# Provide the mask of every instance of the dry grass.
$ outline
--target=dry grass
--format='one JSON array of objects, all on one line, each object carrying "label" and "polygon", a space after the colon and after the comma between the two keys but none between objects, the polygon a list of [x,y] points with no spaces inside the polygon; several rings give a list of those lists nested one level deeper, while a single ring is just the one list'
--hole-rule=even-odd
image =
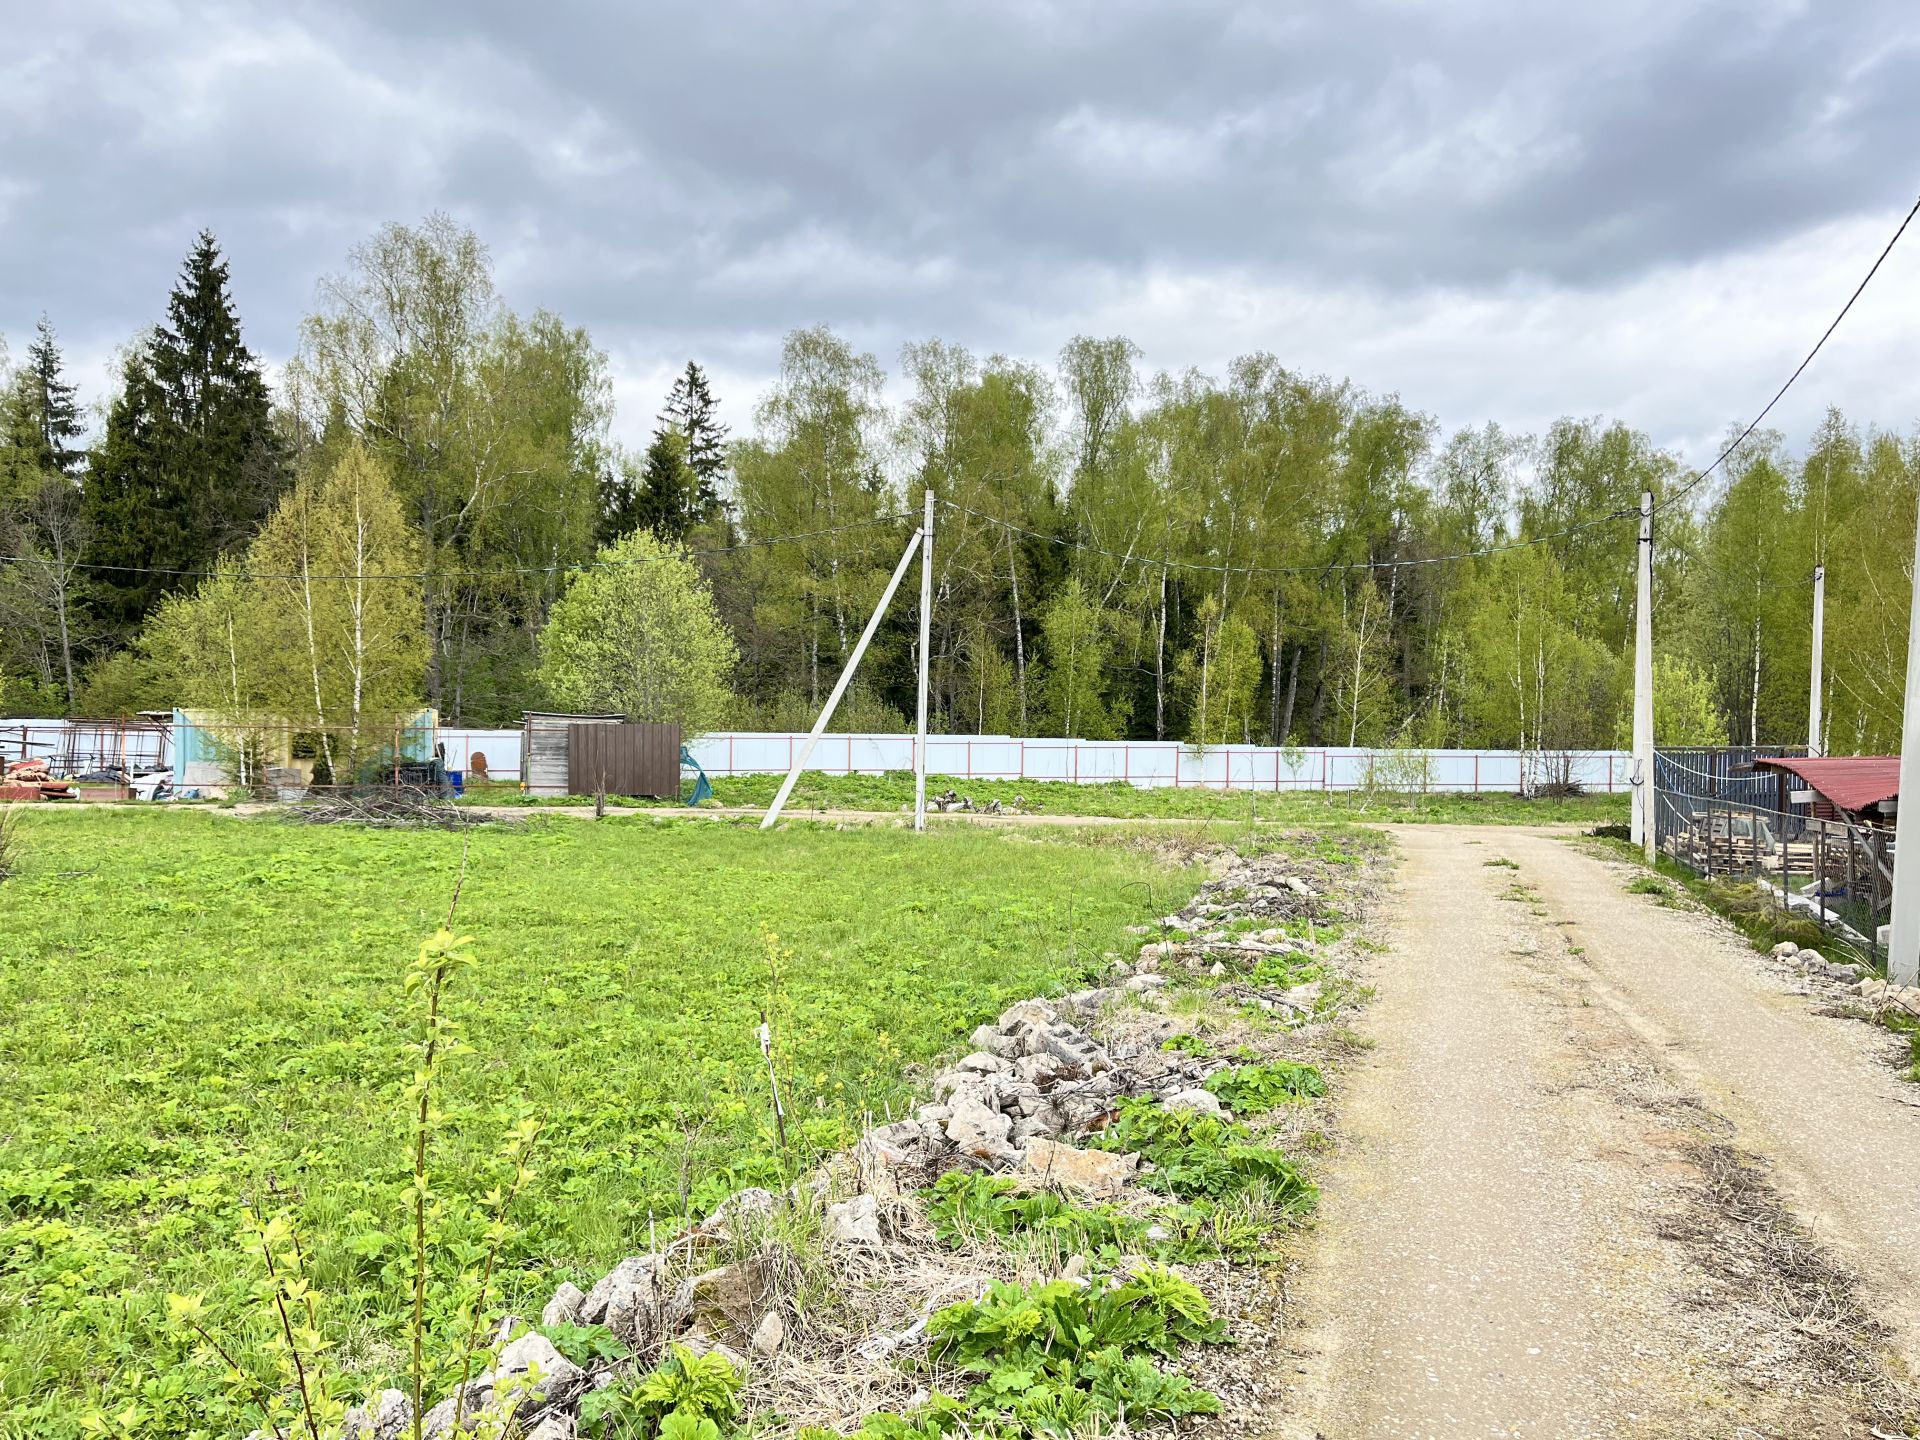
[{"label": "dry grass", "polygon": [[1855,1281],[1793,1216],[1759,1164],[1731,1146],[1698,1131],[1684,1154],[1701,1175],[1684,1209],[1666,1217],[1657,1229],[1662,1239],[1679,1243],[1705,1281],[1687,1300],[1694,1308],[1711,1313],[1712,1326],[1731,1339],[1730,1352],[1740,1357],[1737,1376],[1757,1392],[1779,1396],[1824,1396],[1846,1407],[1852,1434],[1911,1434],[1913,1398],[1887,1367],[1890,1332],[1865,1306]]}]

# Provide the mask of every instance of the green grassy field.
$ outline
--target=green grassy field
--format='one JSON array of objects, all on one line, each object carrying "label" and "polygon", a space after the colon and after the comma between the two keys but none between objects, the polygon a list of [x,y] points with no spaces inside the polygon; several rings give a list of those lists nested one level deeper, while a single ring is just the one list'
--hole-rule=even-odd
[{"label": "green grassy field", "polygon": [[935,834],[800,826],[773,833],[708,821],[603,824],[533,819],[458,833],[303,826],[206,812],[23,813],[23,867],[0,893],[0,1435],[72,1435],[95,1400],[137,1403],[129,1434],[244,1434],[252,1425],[163,1322],[167,1291],[206,1291],[215,1317],[235,1318],[253,1271],[236,1234],[242,1203],[292,1207],[345,1355],[370,1375],[391,1367],[406,1274],[407,1123],[401,1100],[419,1019],[402,981],[422,938],[442,922],[470,840],[456,928],[472,935],[478,965],[458,978],[449,1009],[471,1051],[449,1067],[436,1183],[448,1192],[441,1265],[470,1264],[483,1220],[475,1200],[500,1178],[496,1147],[513,1118],[531,1112],[547,1122],[536,1179],[509,1250],[509,1293],[536,1298],[646,1246],[650,1221],[705,1208],[735,1186],[781,1179],[755,1025],[764,1006],[776,1022],[798,1165],[907,1092],[907,1067],[951,1048],[1007,1002],[1085,974],[1124,924],[1183,902],[1199,877],[1125,832],[944,827]]},{"label": "green grassy field", "polygon": [[[973,781],[931,775],[928,792],[935,795],[950,788],[982,805],[996,799],[1010,807],[1018,796],[1043,814],[1119,818],[1245,821],[1299,825],[1354,823],[1600,824],[1627,819],[1630,803],[1626,794],[1591,794],[1559,799],[1527,799],[1513,794],[1398,794],[1390,792],[1220,791],[1195,788],[1141,789],[1125,783],[1082,784],[1054,781]],[[903,771],[878,775],[803,774],[786,808],[795,817],[824,810],[895,812],[913,803],[913,776]],[[776,775],[723,777],[713,781],[715,806],[765,808],[783,779]],[[494,784],[470,789],[465,801],[471,804],[583,805],[592,800],[574,797],[527,799],[511,784]],[[608,802],[631,806],[653,804],[645,801]]]}]

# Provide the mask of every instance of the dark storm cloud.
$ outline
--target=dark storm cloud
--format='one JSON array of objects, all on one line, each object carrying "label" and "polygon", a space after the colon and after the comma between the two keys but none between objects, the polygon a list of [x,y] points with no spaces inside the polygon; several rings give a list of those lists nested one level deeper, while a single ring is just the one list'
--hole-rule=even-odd
[{"label": "dark storm cloud", "polygon": [[249,333],[270,356],[288,354],[317,277],[383,221],[449,209],[491,244],[513,303],[554,307],[635,366],[694,350],[763,374],[782,330],[825,319],[889,353],[902,339],[941,332],[985,350],[1054,337],[1148,276],[1230,277],[1238,285],[1362,291],[1384,304],[1438,293],[1606,292],[1664,268],[1750,252],[1848,217],[1885,214],[1912,185],[1920,20],[1906,3],[1545,6],[1536,4],[1176,5],[1010,0],[1002,4],[374,4],[11,7],[15,42],[0,67],[0,331],[18,338],[45,308],[72,343],[98,354],[152,320],[193,231],[209,224],[228,248]]}]

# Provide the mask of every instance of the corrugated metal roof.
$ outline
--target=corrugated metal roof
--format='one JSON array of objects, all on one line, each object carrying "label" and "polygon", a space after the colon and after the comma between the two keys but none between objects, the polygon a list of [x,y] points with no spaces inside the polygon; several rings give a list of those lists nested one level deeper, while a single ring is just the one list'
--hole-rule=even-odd
[{"label": "corrugated metal roof", "polygon": [[1861,757],[1782,757],[1758,758],[1753,762],[1756,768],[1777,768],[1798,776],[1840,808],[1849,811],[1858,811],[1898,796],[1900,759],[1896,756],[1865,756]]}]

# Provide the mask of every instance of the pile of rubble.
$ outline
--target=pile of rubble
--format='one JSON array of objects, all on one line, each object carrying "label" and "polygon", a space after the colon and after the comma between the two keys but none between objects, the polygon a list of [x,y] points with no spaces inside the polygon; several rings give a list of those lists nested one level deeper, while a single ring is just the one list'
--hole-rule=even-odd
[{"label": "pile of rubble", "polygon": [[1807,982],[1809,994],[1821,989],[1836,994],[1850,993],[1866,1002],[1876,1017],[1884,1011],[1901,1010],[1920,1017],[1920,986],[1900,986],[1873,975],[1857,962],[1831,962],[1818,950],[1799,946],[1793,942],[1782,942],[1773,947],[1769,955],[1776,966]]},{"label": "pile of rubble", "polygon": [[[1324,913],[1319,893],[1274,857],[1237,861],[1183,910],[1135,933],[1159,933],[1131,962],[1112,957],[1113,984],[1079,991],[1056,1000],[1024,999],[972,1034],[970,1052],[931,1079],[932,1098],[905,1117],[870,1129],[854,1147],[782,1196],[757,1187],[735,1193],[706,1220],[651,1253],[623,1260],[586,1291],[564,1283],[544,1309],[541,1324],[605,1325],[633,1358],[588,1370],[565,1359],[548,1340],[511,1316],[503,1324],[491,1368],[468,1384],[463,1409],[469,1426],[490,1406],[511,1406],[515,1423],[530,1440],[571,1440],[580,1397],[675,1342],[724,1353],[744,1367],[747,1349],[770,1361],[793,1343],[775,1300],[792,1259],[777,1236],[782,1215],[812,1214],[825,1249],[849,1265],[899,1262],[902,1196],[955,1168],[1015,1175],[1101,1200],[1117,1199],[1139,1172],[1139,1156],[1079,1147],[1072,1142],[1105,1125],[1122,1097],[1152,1097],[1164,1106],[1224,1114],[1221,1103],[1201,1082],[1229,1062],[1162,1049],[1159,1041],[1176,1027],[1157,1010],[1169,969],[1211,974],[1312,948],[1277,928],[1228,930],[1242,922],[1294,922]],[[411,1427],[407,1396],[391,1389],[348,1416],[346,1440],[393,1440]],[[1233,1002],[1278,1011],[1261,1024],[1295,1024],[1315,1010],[1314,997],[1236,982],[1216,988]],[[884,1361],[919,1338],[930,1310],[909,1325],[870,1336],[834,1365]],[[1134,1041],[1103,1044],[1090,1030],[1096,1019],[1113,1020],[1121,1003],[1157,1022],[1132,1026]],[[452,1435],[457,1399],[448,1396],[424,1416],[422,1433],[429,1440]]]}]

